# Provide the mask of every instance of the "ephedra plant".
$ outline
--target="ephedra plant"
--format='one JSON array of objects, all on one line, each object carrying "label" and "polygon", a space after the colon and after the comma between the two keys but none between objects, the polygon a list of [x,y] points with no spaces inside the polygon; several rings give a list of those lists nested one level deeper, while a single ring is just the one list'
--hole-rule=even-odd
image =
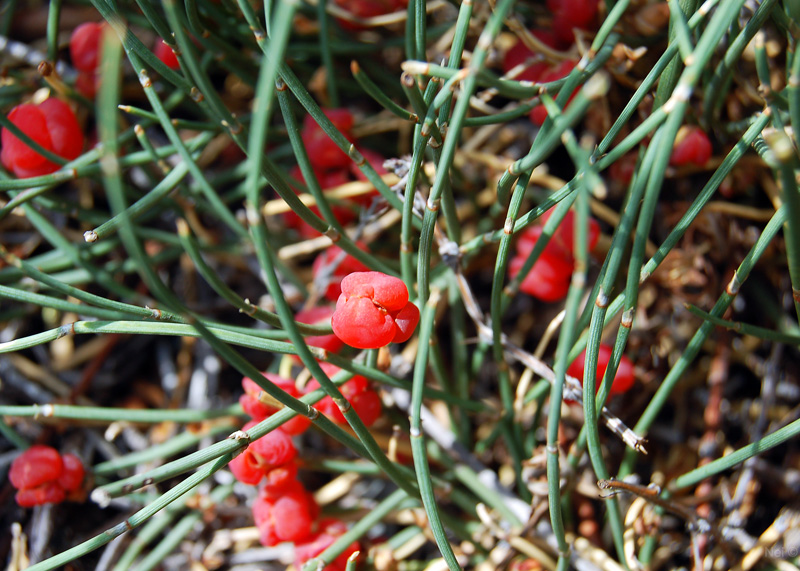
[{"label": "ephedra plant", "polygon": [[797,126],[800,122],[800,30],[796,3],[790,0],[592,0],[402,1],[66,0],[47,4],[10,1],[0,13],[3,52],[0,277],[0,467],[9,474],[0,499],[8,569],[377,569],[782,569],[797,567],[800,298],[800,211]]}]

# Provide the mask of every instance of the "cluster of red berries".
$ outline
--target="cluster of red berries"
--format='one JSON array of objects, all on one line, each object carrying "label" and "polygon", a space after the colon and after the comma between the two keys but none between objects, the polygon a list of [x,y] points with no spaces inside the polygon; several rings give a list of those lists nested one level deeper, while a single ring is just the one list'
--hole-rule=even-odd
[{"label": "cluster of red berries", "polygon": [[70,497],[78,494],[81,490],[84,477],[84,468],[80,458],[72,454],[61,454],[53,448],[45,445],[34,445],[27,449],[13,461],[9,473],[9,480],[17,491],[15,498],[18,505],[22,507],[29,507],[51,503],[59,503]]},{"label": "cluster of red berries", "polygon": [[[596,22],[599,4],[597,0],[547,0],[547,6],[553,15],[552,29],[537,29],[530,31],[537,39],[554,50],[564,50],[573,44],[575,37],[575,29],[590,30]],[[518,40],[505,54],[503,64],[504,73],[508,73],[517,66],[531,61],[514,79],[542,83],[552,82],[566,77],[578,63],[575,59],[567,59],[553,65],[549,64]],[[531,109],[530,118],[535,124],[542,125],[548,116],[546,109],[542,104]],[[577,88],[571,95],[565,106],[572,100],[577,92]]]},{"label": "cluster of red berries", "polygon": [[[555,231],[547,245],[529,272],[520,283],[520,290],[545,302],[556,302],[566,297],[574,267],[574,213],[570,210]],[[509,264],[509,274],[512,279],[517,276],[542,233],[542,227],[537,225],[526,228],[521,234],[516,246],[516,254]],[[588,250],[592,250],[599,240],[600,230],[598,223],[590,217],[588,232]],[[544,222],[548,220],[553,211],[549,210],[541,217]]]},{"label": "cluster of red berries", "polygon": [[[623,355],[622,356],[609,393],[609,397],[627,392],[634,385],[634,373],[633,364],[627,356]],[[599,392],[600,385],[611,358],[612,351],[612,347],[602,343],[599,347],[596,374],[596,392]],[[567,370],[567,374],[578,379],[583,382],[585,367],[586,351],[584,350],[570,365]]]},{"label": "cluster of red berries", "polygon": [[[352,181],[367,181],[366,177],[348,155],[337,146],[315,121],[312,116],[307,115],[304,120],[301,137],[317,180],[323,190],[336,187]],[[367,206],[377,191],[373,192],[361,195],[351,200],[349,204],[344,203],[332,205],[333,214],[342,225],[346,225],[355,220],[357,216],[356,206]],[[351,112],[345,108],[323,109],[325,114],[333,124],[351,143],[355,142],[351,132],[354,124],[354,118]],[[311,238],[321,235],[301,219],[296,213],[290,211],[284,214],[284,222],[286,226],[295,230],[304,238]],[[372,150],[365,149],[360,151],[365,160],[381,175],[388,173],[383,166],[384,157]],[[297,180],[306,183],[299,166],[295,166],[290,171],[290,175]],[[310,209],[319,216],[319,209],[315,206]]]},{"label": "cluster of red berries", "polygon": [[[260,542],[267,547],[283,542],[294,542],[298,569],[306,561],[318,555],[347,530],[344,523],[331,518],[320,518],[320,509],[313,497],[298,479],[297,452],[291,437],[302,434],[310,425],[310,420],[302,416],[296,416],[281,426],[254,442],[230,463],[230,468],[236,478],[243,483],[261,486],[252,508],[254,520],[260,532]],[[341,386],[340,390],[367,427],[371,425],[380,417],[382,406],[378,394],[371,388],[366,378],[356,375]],[[242,382],[245,394],[239,399],[243,409],[253,419],[242,428],[245,432],[280,409],[260,401],[261,388],[251,379],[245,377]],[[266,372],[264,377],[295,398],[320,387],[316,381],[309,382],[301,392],[292,380]],[[337,423],[347,422],[331,397],[324,397],[314,407]],[[328,571],[343,571],[348,557],[360,547],[355,541],[342,555],[324,569]],[[328,363],[320,363],[326,374],[333,377],[340,369]]]}]

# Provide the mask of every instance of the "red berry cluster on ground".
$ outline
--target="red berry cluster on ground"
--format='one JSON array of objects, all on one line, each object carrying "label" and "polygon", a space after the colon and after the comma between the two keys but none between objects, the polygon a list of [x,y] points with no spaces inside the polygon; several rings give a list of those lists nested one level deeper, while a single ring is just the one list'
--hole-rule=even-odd
[{"label": "red berry cluster on ground", "polygon": [[354,272],[343,278],[341,285],[342,292],[337,302],[336,309],[332,318],[333,332],[348,345],[362,349],[379,348],[393,342],[398,343],[408,340],[417,326],[420,317],[419,310],[409,299],[408,289],[402,280],[379,272]]},{"label": "red berry cluster on ground", "polygon": [[[570,210],[554,233],[544,250],[520,284],[520,290],[545,302],[556,302],[566,297],[574,267],[574,213]],[[517,243],[517,252],[509,264],[509,274],[512,279],[517,276],[542,233],[542,226],[532,226],[523,231]],[[592,250],[599,240],[600,230],[598,223],[590,217],[588,232],[588,250]],[[542,219],[545,223],[552,214],[552,209],[543,215]]]},{"label": "red berry cluster on ground", "polygon": [[[609,396],[625,393],[634,385],[634,372],[632,362],[623,354],[609,393]],[[599,391],[601,382],[609,363],[613,349],[610,345],[603,344],[599,345],[598,359],[596,373],[597,385],[596,390]],[[585,366],[586,351],[584,350],[570,365],[567,370],[567,374],[578,379],[583,382]]]},{"label": "red berry cluster on ground", "polygon": [[[317,180],[323,190],[336,187],[355,180],[367,180],[352,159],[334,143],[310,115],[304,118],[301,137]],[[355,220],[357,216],[356,205],[368,205],[377,190],[331,206],[334,216],[343,226]],[[355,142],[351,132],[355,119],[348,109],[340,108],[322,110],[334,125],[350,142]],[[284,214],[284,222],[287,227],[297,230],[303,238],[314,238],[321,234],[303,221],[296,213],[290,211]],[[365,159],[381,176],[387,172],[383,166],[384,157],[371,149],[359,150]],[[306,183],[299,167],[295,166],[290,171],[291,177]],[[319,208],[312,206],[311,211],[319,216]]]},{"label": "red berry cluster on ground", "polygon": [[706,133],[698,127],[694,126],[683,126],[678,132],[670,159],[670,164],[674,166],[680,166],[688,164],[694,164],[698,166],[704,166],[712,156],[712,145]]},{"label": "red berry cluster on ground", "polygon": [[[44,148],[68,160],[73,160],[81,154],[84,143],[84,137],[77,119],[70,106],[57,98],[51,97],[37,105],[26,103],[14,107],[7,116],[9,120],[33,140]],[[49,174],[59,169],[58,165],[48,160],[19,139],[4,127],[0,135],[1,146],[0,159],[4,167],[11,171],[20,179]]]},{"label": "red berry cluster on ground", "polygon": [[[297,478],[298,466],[296,459],[297,452],[290,435],[299,435],[311,424],[309,418],[297,416],[252,443],[238,456],[230,462],[229,467],[236,478],[243,483],[261,486],[252,507],[253,518],[259,530],[260,542],[265,546],[273,546],[283,542],[294,542],[297,562],[304,562],[318,555],[346,531],[345,523],[331,518],[319,519],[320,509],[313,497]],[[381,403],[377,393],[370,389],[368,381],[364,377],[356,376],[341,386],[341,391],[368,427],[380,416]],[[246,413],[253,418],[241,429],[245,432],[279,410],[258,400],[261,388],[249,378],[243,378],[245,392],[240,401]],[[335,422],[346,423],[341,412],[329,396],[315,406]],[[265,377],[293,396],[301,396],[293,381],[266,372]],[[348,556],[360,548],[355,542],[338,558],[324,569],[331,570],[343,570]],[[334,376],[340,369],[327,363],[320,363],[327,375]],[[306,393],[320,387],[315,380],[306,386]]]},{"label": "red berry cluster on ground", "polygon": [[22,507],[30,507],[50,503],[60,503],[70,495],[80,490],[84,479],[84,468],[80,459],[72,454],[61,454],[53,448],[45,445],[34,445],[25,451],[13,461],[9,473],[9,481],[18,490],[15,497],[17,504]]}]

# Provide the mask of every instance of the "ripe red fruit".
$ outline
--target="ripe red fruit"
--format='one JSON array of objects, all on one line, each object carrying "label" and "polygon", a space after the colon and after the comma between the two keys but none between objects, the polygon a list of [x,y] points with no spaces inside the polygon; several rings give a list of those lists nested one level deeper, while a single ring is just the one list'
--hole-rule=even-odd
[{"label": "ripe red fruit", "polygon": [[34,445],[25,451],[13,461],[9,473],[9,479],[12,485],[17,489],[33,488],[49,482],[55,482],[61,475],[63,468],[62,459],[58,451],[51,447],[42,445]]},{"label": "ripe red fruit", "polygon": [[[351,161],[350,157],[335,144],[309,114],[304,119],[301,137],[313,167],[320,169],[331,169],[339,167],[347,167]],[[329,118],[334,125],[348,140],[353,141],[350,132],[355,121],[349,110],[343,108],[323,109],[324,114]]]},{"label": "ripe red fruit", "polygon": [[[304,541],[295,543],[295,565],[297,569],[302,569],[303,564],[322,553],[326,549],[339,537],[347,531],[347,526],[342,521],[331,518],[327,518],[320,521],[318,525],[319,531]],[[345,571],[348,558],[355,552],[360,550],[359,542],[353,542],[332,562],[323,568],[323,571]]]},{"label": "ripe red fruit", "polygon": [[171,69],[176,70],[180,68],[180,64],[177,57],[171,48],[160,39],[157,39],[153,51],[154,55],[164,64]]},{"label": "ripe red fruit", "polygon": [[[37,105],[24,104],[14,107],[8,115],[8,119],[30,137],[44,148],[68,160],[73,160],[79,156],[83,148],[84,138],[76,117],[71,108],[61,100],[52,97]],[[25,178],[49,174],[59,169],[58,165],[49,161],[22,142],[9,131],[3,127],[0,137],[2,144],[0,155],[3,166],[12,171],[18,178]]]},{"label": "ripe red fruit", "polygon": [[[345,399],[349,402],[366,427],[371,426],[380,417],[382,410],[382,403],[380,397],[370,386],[369,382],[364,376],[356,375],[340,386],[340,390]],[[346,419],[331,397],[326,396],[315,404],[315,408],[337,423],[346,424]],[[325,362],[319,363],[325,373],[331,378],[339,372],[340,368]],[[321,386],[316,380],[312,379],[305,388],[309,392],[317,389]]]},{"label": "ripe red fruit", "polygon": [[[252,379],[245,377],[241,382],[246,393],[240,397],[240,402],[245,412],[255,421],[261,421],[276,413],[279,409],[259,401],[258,396],[262,389]],[[282,425],[281,429],[288,434],[295,435],[302,433],[308,428],[311,422],[307,417],[297,415]],[[297,388],[293,380],[284,378],[271,373],[264,373],[266,378],[293,397],[299,397],[301,393]]]},{"label": "ripe red fruit", "polygon": [[295,480],[292,485],[284,489],[280,495],[276,496],[262,491],[254,502],[252,508],[254,520],[260,532],[260,540],[263,546],[273,546],[285,541],[299,542],[311,537],[314,523],[318,515],[319,509],[312,496]]},{"label": "ripe red fruit", "polygon": [[83,481],[84,471],[82,463],[78,457],[68,453],[63,457],[52,447],[41,445],[34,445],[19,456],[13,461],[9,473],[9,479],[11,483],[18,491],[15,498],[20,507],[30,507],[47,503],[59,503],[64,500],[68,492],[75,492],[80,489]]},{"label": "ripe red fruit", "polygon": [[407,288],[402,280],[379,272],[354,272],[343,278],[341,285],[342,293],[339,298],[332,319],[333,332],[347,344],[362,349],[382,347],[392,342],[404,342],[410,338],[419,320],[419,309],[409,300]]},{"label": "ripe red fruit", "polygon": [[[519,290],[545,302],[552,303],[565,298],[568,292],[573,269],[573,264],[561,258],[552,256],[543,252],[520,284]],[[527,254],[512,258],[509,267],[509,274],[512,279],[516,277],[527,259]]]},{"label": "ripe red fruit", "polygon": [[674,166],[680,166],[692,163],[698,166],[704,166],[712,156],[712,148],[711,143],[706,133],[698,127],[692,126],[684,126],[679,130],[676,140],[670,159],[670,164]]},{"label": "ripe red fruit", "polygon": [[[229,463],[229,467],[236,478],[244,483],[256,485],[271,471],[292,462],[296,455],[296,450],[289,435],[280,429],[275,429],[252,443],[238,456]],[[258,423],[252,420],[241,429],[245,432]]]},{"label": "ripe red fruit", "polygon": [[[537,81],[540,83],[546,83],[559,80],[567,76],[579,62],[572,60],[564,60],[556,66],[551,68],[540,75]],[[548,116],[548,114],[544,105],[538,105],[531,110],[530,115],[531,121],[540,126],[544,123]],[[576,88],[570,96],[563,108],[566,109],[569,104],[578,92],[579,88]]]},{"label": "ripe red fruit", "polygon": [[[295,319],[300,323],[322,325],[330,325],[334,309],[326,305],[321,306],[317,306],[302,310],[296,314]],[[333,334],[327,335],[309,336],[304,339],[309,346],[321,348],[329,352],[338,352],[343,346],[343,342]]]},{"label": "ripe red fruit", "polygon": [[586,30],[591,29],[595,22],[598,10],[598,0],[548,0],[547,4],[549,9],[554,12],[553,27],[553,32],[560,44],[565,47],[571,45],[574,40],[574,28]]},{"label": "ripe red fruit", "polygon": [[98,64],[102,34],[106,24],[102,22],[86,22],[76,27],[71,34],[69,47],[71,59],[74,67],[78,70],[90,74],[94,74]]},{"label": "ripe red fruit", "polygon": [[[609,395],[610,396],[627,392],[634,385],[634,377],[633,364],[627,357],[623,355],[612,384]],[[612,354],[612,346],[601,344],[599,348],[596,375],[598,391]],[[567,374],[583,381],[585,366],[586,351],[584,350],[570,365],[567,370]]]},{"label": "ripe red fruit", "polygon": [[[546,247],[529,272],[520,284],[520,290],[545,302],[553,302],[561,300],[567,295],[574,266],[574,212],[570,210],[556,229]],[[512,279],[516,277],[542,234],[542,226],[531,226],[522,231],[517,244],[517,253],[509,265],[509,274]],[[588,239],[588,248],[590,252],[596,245],[600,235],[600,227],[594,219],[589,218]],[[552,209],[543,215],[542,219],[545,223],[552,214]]]},{"label": "ripe red fruit", "polygon": [[[326,298],[332,301],[336,302],[341,294],[341,282],[346,275],[356,272],[365,272],[370,270],[366,266],[356,259],[348,254],[344,254],[342,250],[337,246],[331,246],[317,256],[312,266],[312,271],[315,281],[320,278],[322,272],[339,258],[342,257],[337,266],[327,275],[327,287],[324,294]],[[360,242],[356,243],[361,249],[366,250],[366,245]]]}]

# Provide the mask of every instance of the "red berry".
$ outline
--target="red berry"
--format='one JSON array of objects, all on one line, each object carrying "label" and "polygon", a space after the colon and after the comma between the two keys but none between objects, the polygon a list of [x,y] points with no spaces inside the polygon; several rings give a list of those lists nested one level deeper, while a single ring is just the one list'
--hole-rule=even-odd
[{"label": "red berry", "polygon": [[[296,314],[295,319],[300,323],[322,325],[330,325],[334,309],[326,305],[324,306],[317,306],[302,310]],[[342,341],[332,333],[328,335],[309,336],[305,338],[306,343],[310,346],[322,348],[327,351],[335,353],[341,349],[343,345]]]},{"label": "red berry", "polygon": [[[555,257],[543,252],[534,264],[530,271],[521,282],[519,287],[521,291],[536,298],[549,303],[555,302],[565,298],[568,292],[573,268],[572,262],[559,257]],[[512,259],[509,265],[509,274],[512,279],[516,277],[527,259],[527,254]]]},{"label": "red berry", "polygon": [[63,461],[58,451],[51,447],[42,445],[34,445],[22,453],[12,462],[9,474],[9,479],[12,485],[17,489],[35,488],[44,484],[58,480],[63,470]]},{"label": "red berry", "polygon": [[180,68],[180,64],[177,57],[171,47],[170,47],[160,39],[157,39],[153,51],[154,55],[164,64],[171,69],[176,70]]},{"label": "red berry", "polygon": [[574,28],[590,30],[594,25],[598,10],[598,0],[548,0],[548,7],[554,12],[553,31],[560,44],[565,47],[571,45],[574,40]]},{"label": "red berry", "polygon": [[[229,467],[236,478],[244,483],[255,485],[272,470],[283,466],[293,461],[296,455],[296,450],[290,436],[279,428],[268,433],[252,443],[238,456],[229,463]],[[246,423],[243,428],[245,432],[257,424],[256,420]]]},{"label": "red berry", "polygon": [[[340,390],[345,399],[349,401],[354,411],[358,414],[365,426],[369,427],[380,417],[382,410],[382,403],[377,393],[370,388],[369,382],[364,376],[355,375],[341,386]],[[346,420],[341,411],[330,396],[326,396],[313,406],[337,423],[346,424]],[[331,378],[340,371],[339,367],[323,361],[320,365],[325,373]],[[310,380],[306,388],[308,392],[321,388],[317,380]]]},{"label": "red berry", "polygon": [[[564,256],[574,259],[575,216],[574,210],[569,210],[556,230],[547,246],[546,251],[550,249],[550,253]],[[598,242],[600,234],[600,228],[598,222],[591,217],[588,217],[588,251],[592,251]],[[553,212],[552,208],[541,217],[544,224],[548,221]]]},{"label": "red berry", "polygon": [[698,127],[688,126],[684,126],[679,130],[676,140],[670,159],[670,164],[674,166],[680,166],[692,163],[698,166],[704,166],[712,156],[712,148],[711,143],[707,135]]},{"label": "red berry", "polygon": [[[339,167],[347,167],[351,161],[349,156],[335,144],[310,115],[307,115],[304,120],[301,136],[313,167],[320,169],[331,169]],[[347,139],[353,141],[350,132],[355,121],[349,110],[342,108],[322,110],[334,125]]]},{"label": "red berry", "polygon": [[419,320],[419,311],[413,303],[409,301],[407,288],[402,280],[379,272],[354,272],[343,278],[341,286],[342,291],[332,318],[332,325],[334,333],[347,344],[357,348],[380,348],[392,342],[403,342],[410,337]]},{"label": "red berry", "polygon": [[[332,518],[328,518],[320,521],[318,525],[319,531],[304,541],[295,543],[295,567],[301,569],[304,563],[320,554],[326,549],[339,537],[348,530],[345,523]],[[353,542],[332,562],[324,567],[323,571],[345,571],[348,559],[352,554],[360,549],[358,542]]]},{"label": "red berry", "polygon": [[[538,80],[539,83],[547,83],[559,80],[567,76],[579,62],[572,60],[565,60],[556,66],[541,74]],[[530,117],[535,124],[540,126],[543,125],[548,116],[548,114],[544,105],[538,105],[531,110]],[[572,93],[563,108],[566,109],[579,90],[579,86]]]},{"label": "red berry", "polygon": [[[38,105],[24,104],[14,107],[8,115],[10,121],[43,147],[68,160],[73,160],[79,156],[83,148],[84,138],[74,113],[70,107],[61,100],[51,97]],[[2,144],[0,159],[5,167],[13,172],[19,179],[49,174],[59,169],[58,165],[47,160],[25,144],[3,127],[0,137]]]},{"label": "red berry", "polygon": [[253,515],[256,525],[259,529],[261,543],[266,546],[273,546],[285,541],[301,541],[311,537],[314,521],[318,515],[319,509],[311,495],[295,480],[292,486],[287,487],[279,497],[266,493],[259,494],[252,506]]},{"label": "red berry", "polygon": [[95,73],[98,63],[102,34],[105,27],[105,23],[99,22],[86,22],[76,27],[73,31],[70,40],[69,48],[73,66],[78,70],[92,75]]},{"label": "red berry", "polygon": [[[346,275],[356,272],[365,272],[369,270],[366,266],[349,254],[343,254],[343,251],[337,246],[331,246],[323,252],[318,255],[313,264],[312,271],[315,280],[319,277],[323,270],[342,257],[332,272],[329,272],[325,297],[333,302],[337,301],[341,293],[341,281]],[[361,242],[356,242],[360,249],[366,250],[366,245]]]},{"label": "red berry", "polygon": [[[609,395],[610,396],[627,392],[634,385],[634,377],[633,364],[627,357],[623,355],[612,384]],[[598,392],[604,374],[610,360],[613,348],[609,345],[601,344],[599,348],[596,375]],[[567,369],[567,374],[583,381],[585,365],[586,352],[585,349]]]},{"label": "red berry", "polygon": [[[241,381],[245,392],[240,399],[240,403],[247,414],[256,421],[261,421],[278,411],[279,409],[259,401],[258,396],[262,389],[251,379],[246,377]],[[307,429],[311,422],[307,417],[297,415],[282,425],[281,429],[288,434],[295,435],[302,433]],[[299,397],[300,393],[293,380],[284,378],[271,373],[265,373],[264,376],[270,381],[293,397]]]}]

